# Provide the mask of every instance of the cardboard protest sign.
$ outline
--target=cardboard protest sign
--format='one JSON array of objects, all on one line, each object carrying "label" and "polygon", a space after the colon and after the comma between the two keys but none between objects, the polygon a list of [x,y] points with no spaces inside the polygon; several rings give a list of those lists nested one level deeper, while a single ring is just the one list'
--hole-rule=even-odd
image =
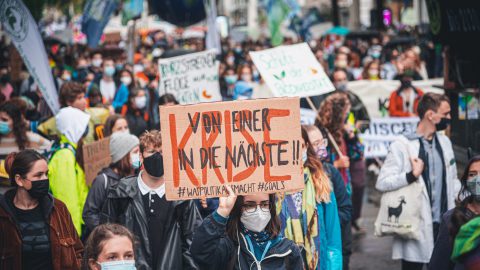
[{"label": "cardboard protest sign", "polygon": [[99,172],[104,168],[109,166],[111,162],[110,150],[109,146],[110,138],[109,137],[87,144],[83,145],[83,156],[85,176],[87,185],[91,185],[91,184]]},{"label": "cardboard protest sign", "polygon": [[417,125],[419,121],[419,117],[394,117],[388,118],[372,118],[370,122],[369,127],[365,132],[360,135],[365,146],[365,158],[385,157],[388,153],[390,144],[402,135],[406,135],[415,133]]},{"label": "cardboard protest sign", "polygon": [[167,93],[173,94],[180,104],[192,104],[204,102],[222,101],[219,87],[218,74],[218,62],[216,62],[216,54],[214,50],[204,51],[205,52],[193,53],[159,60],[159,71],[160,75],[159,92],[160,96]]},{"label": "cardboard protest sign", "polygon": [[228,195],[225,185],[230,185],[236,194],[272,193],[303,189],[303,182],[299,102],[299,98],[276,98],[266,99],[211,103],[192,105],[160,106],[162,145],[166,186],[166,199],[171,200],[179,200],[206,197],[216,197]]},{"label": "cardboard protest sign", "polygon": [[273,93],[277,97],[284,97],[286,96],[293,97],[297,96],[302,97],[315,96],[330,92],[335,89],[333,85],[309,47],[306,43],[285,46],[280,46],[270,49],[250,53],[252,60]]}]

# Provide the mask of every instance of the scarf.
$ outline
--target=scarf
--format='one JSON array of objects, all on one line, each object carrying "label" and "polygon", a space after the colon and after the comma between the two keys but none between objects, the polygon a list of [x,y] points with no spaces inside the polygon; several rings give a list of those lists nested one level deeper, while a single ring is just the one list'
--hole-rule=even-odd
[{"label": "scarf", "polygon": [[284,229],[283,233],[285,237],[295,242],[296,244],[305,249],[306,263],[309,269],[316,269],[319,262],[320,239],[318,231],[318,226],[317,203],[315,197],[315,189],[311,177],[310,171],[308,168],[304,168],[305,187],[302,193],[302,208],[300,212],[298,212],[295,206],[295,202],[292,194],[283,195],[279,196],[279,200],[277,202],[277,207],[280,211],[279,216]]},{"label": "scarf", "polygon": [[461,257],[474,250],[480,246],[480,216],[471,220],[467,223],[462,226],[461,227],[455,238],[451,259],[457,263],[461,258]]},{"label": "scarf", "polygon": [[[274,238],[276,239],[271,239],[271,234],[265,230],[261,232],[254,232],[247,229],[240,223],[240,228],[243,235],[247,238],[251,240],[250,242],[252,245],[253,251],[249,246],[249,249],[254,255],[257,261],[261,261],[263,259],[262,256],[268,252],[267,247],[270,248],[276,244],[282,239],[279,237]],[[249,241],[247,239],[247,246]],[[270,243],[270,245],[267,244]]]}]

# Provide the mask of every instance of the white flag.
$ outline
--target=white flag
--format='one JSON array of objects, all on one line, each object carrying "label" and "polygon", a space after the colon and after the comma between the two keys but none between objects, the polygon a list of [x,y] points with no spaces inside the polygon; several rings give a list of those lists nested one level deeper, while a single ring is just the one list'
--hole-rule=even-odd
[{"label": "white flag", "polygon": [[28,10],[21,0],[2,0],[0,6],[0,20],[4,30],[9,35],[27,67],[29,72],[32,76],[41,90],[43,97],[53,113],[56,114],[59,109],[59,105],[57,92],[54,83],[45,48],[36,23]]},{"label": "white flag", "polygon": [[219,32],[218,32],[216,20],[217,16],[217,8],[215,0],[204,0],[204,4],[206,12],[207,22],[207,27],[206,44],[207,50],[215,50],[217,55],[221,53],[221,48]]}]

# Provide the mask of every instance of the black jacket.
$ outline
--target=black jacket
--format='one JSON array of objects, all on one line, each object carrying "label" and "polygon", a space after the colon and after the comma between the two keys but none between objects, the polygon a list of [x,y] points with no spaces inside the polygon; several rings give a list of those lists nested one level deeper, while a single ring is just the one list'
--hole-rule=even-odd
[{"label": "black jacket", "polygon": [[[110,189],[102,211],[100,223],[118,223],[123,225],[133,232],[137,238],[138,242],[135,249],[136,265],[138,270],[163,269],[198,269],[190,253],[190,247],[194,231],[201,223],[201,218],[197,208],[193,200],[185,201],[171,201],[173,211],[172,215],[168,218],[165,224],[165,245],[164,252],[160,254],[151,254],[151,250],[148,235],[149,229],[156,229],[147,227],[147,217],[145,212],[141,193],[137,183],[137,176],[123,178],[115,188]],[[152,266],[152,259],[155,256],[158,265]]]},{"label": "black jacket", "polygon": [[84,207],[82,216],[86,227],[87,233],[88,234],[97,226],[100,224],[100,216],[103,205],[107,197],[107,193],[108,189],[117,186],[120,180],[120,176],[114,172],[111,168],[105,168],[97,175],[93,182],[88,194]]},{"label": "black jacket", "polygon": [[251,269],[253,270],[262,269],[266,270],[271,269],[276,269],[281,270],[286,269],[290,270],[303,269],[303,262],[299,248],[290,240],[285,238],[269,249],[265,257],[261,262],[257,262],[252,253],[248,250],[245,238],[243,234],[239,233],[240,244],[233,241],[226,235],[226,225],[216,222],[211,215],[204,220],[202,224],[195,232],[191,248],[192,255],[202,270],[203,269],[214,270],[218,269],[225,270]]},{"label": "black jacket", "polygon": [[336,198],[338,211],[341,224],[344,225],[348,223],[351,219],[352,211],[352,203],[345,186],[344,181],[340,173],[332,164],[323,161],[323,165],[331,181],[333,186],[334,192]]}]

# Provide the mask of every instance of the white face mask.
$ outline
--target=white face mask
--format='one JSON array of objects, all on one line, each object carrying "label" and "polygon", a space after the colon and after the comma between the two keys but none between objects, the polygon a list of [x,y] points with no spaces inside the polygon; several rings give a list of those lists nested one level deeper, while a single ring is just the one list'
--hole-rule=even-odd
[{"label": "white face mask", "polygon": [[135,104],[138,109],[144,109],[146,106],[146,96],[142,96],[140,97],[135,97]]},{"label": "white face mask", "polygon": [[140,158],[138,153],[136,154],[132,154],[134,153],[130,154],[131,161],[133,168],[137,169],[140,168],[141,162],[140,163]]},{"label": "white face mask", "polygon": [[258,205],[256,211],[252,213],[248,213],[245,211],[243,211],[240,220],[245,227],[247,229],[254,232],[259,232],[263,231],[266,227],[271,218],[271,216],[270,211],[266,212],[260,209],[260,205],[259,207]]},{"label": "white face mask", "polygon": [[95,67],[100,67],[102,64],[102,59],[93,59],[92,61],[92,65]]},{"label": "white face mask", "polygon": [[121,79],[120,79],[122,83],[128,86],[130,85],[132,81],[131,77],[127,76],[123,76],[125,77],[121,77]]},{"label": "white face mask", "polygon": [[112,261],[100,263],[97,262],[101,267],[102,270],[135,270],[135,261],[133,260],[125,260],[123,261]]}]

